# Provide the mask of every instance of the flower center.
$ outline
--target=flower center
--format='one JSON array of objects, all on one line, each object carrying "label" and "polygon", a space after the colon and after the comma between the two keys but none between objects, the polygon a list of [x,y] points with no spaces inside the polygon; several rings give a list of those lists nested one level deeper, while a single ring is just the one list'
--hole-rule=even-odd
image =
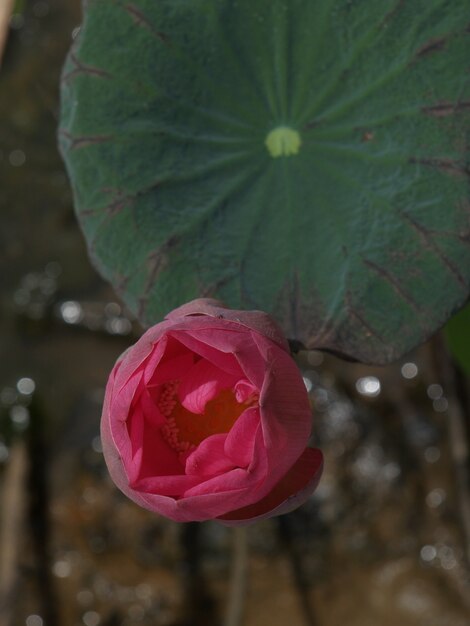
[{"label": "flower center", "polygon": [[159,410],[166,418],[167,423],[161,428],[162,435],[172,448],[178,452],[186,452],[195,447],[205,439],[214,434],[229,432],[236,420],[253,402],[239,403],[231,389],[223,390],[213,399],[206,403],[204,414],[195,414],[186,409],[180,402],[177,395],[179,381],[172,381],[163,385],[158,403]]}]

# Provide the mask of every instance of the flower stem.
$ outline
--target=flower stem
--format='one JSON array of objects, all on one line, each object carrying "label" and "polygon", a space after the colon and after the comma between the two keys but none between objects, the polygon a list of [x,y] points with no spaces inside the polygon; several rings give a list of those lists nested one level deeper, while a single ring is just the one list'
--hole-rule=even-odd
[{"label": "flower stem", "polygon": [[230,593],[224,626],[241,626],[245,610],[245,604],[247,592],[248,564],[248,553],[247,532],[246,528],[235,528],[233,531],[233,560],[231,580]]}]

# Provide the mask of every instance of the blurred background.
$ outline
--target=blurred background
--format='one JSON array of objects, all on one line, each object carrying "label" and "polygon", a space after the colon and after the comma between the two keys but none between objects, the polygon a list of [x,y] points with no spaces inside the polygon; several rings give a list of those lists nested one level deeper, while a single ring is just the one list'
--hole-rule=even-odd
[{"label": "blurred background", "polygon": [[[90,265],[74,213],[67,177],[56,147],[59,76],[64,57],[80,26],[79,0],[0,0],[0,166],[0,626],[111,626],[116,625],[295,626],[468,626],[470,622],[470,503],[468,449],[470,407],[468,377],[451,358],[441,334],[398,363],[385,368],[366,367],[315,352],[297,354],[314,410],[314,442],[324,450],[326,462],[323,479],[311,500],[297,512],[235,532],[215,523],[179,525],[142,510],[122,496],[108,478],[101,451],[99,420],[106,378],[117,356],[139,336],[140,328]],[[470,328],[463,326],[462,342],[469,339]]]}]

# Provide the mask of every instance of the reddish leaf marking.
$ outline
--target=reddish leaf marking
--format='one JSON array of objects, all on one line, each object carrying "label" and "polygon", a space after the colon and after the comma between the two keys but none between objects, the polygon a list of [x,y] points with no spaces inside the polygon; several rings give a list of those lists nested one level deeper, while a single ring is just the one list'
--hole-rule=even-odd
[{"label": "reddish leaf marking", "polygon": [[59,136],[63,137],[70,142],[68,148],[69,150],[73,150],[85,147],[92,145],[104,143],[111,140],[113,136],[107,135],[96,135],[73,137],[68,131],[64,129],[59,129]]},{"label": "reddish leaf marking", "polygon": [[346,309],[349,315],[362,325],[366,330],[367,336],[373,336],[378,340],[384,345],[388,347],[388,344],[383,338],[367,321],[357,310],[354,306],[352,302],[352,297],[351,293],[348,289],[345,294],[345,301]]},{"label": "reddish leaf marking", "polygon": [[130,276],[126,276],[118,273],[116,273],[113,278],[113,282],[114,288],[115,289],[117,293],[125,295],[125,291],[129,282],[130,278]]},{"label": "reddish leaf marking", "polygon": [[85,64],[78,59],[74,53],[71,53],[69,58],[75,67],[69,72],[62,77],[62,83],[69,83],[71,79],[81,74],[86,74],[101,78],[111,78],[111,75],[106,71],[96,67]]},{"label": "reddish leaf marking", "polygon": [[390,21],[394,18],[396,13],[400,10],[403,5],[405,1],[406,0],[398,0],[397,4],[385,15],[382,21],[379,25],[379,28],[383,28],[387,26]]},{"label": "reddish leaf marking", "polygon": [[417,50],[416,54],[416,58],[420,58],[429,54],[443,50],[447,41],[448,37],[441,37],[439,38],[433,38],[424,44]]},{"label": "reddish leaf marking", "polygon": [[469,285],[458,269],[451,260],[449,260],[439,247],[434,240],[427,229],[416,221],[409,215],[400,211],[396,212],[408,223],[419,236],[425,245],[426,249],[434,253],[443,263],[465,292],[467,292]]},{"label": "reddish leaf marking", "polygon": [[422,108],[423,113],[430,115],[434,117],[444,117],[452,115],[458,113],[466,111],[470,111],[470,101],[455,102],[457,103],[445,102],[439,103],[435,105],[427,106]]},{"label": "reddish leaf marking", "polygon": [[150,22],[146,16],[141,12],[139,8],[132,4],[128,4],[123,7],[125,11],[129,13],[135,22],[138,26],[142,26],[146,28],[164,44],[170,44],[170,39],[166,34],[156,30],[154,26]]},{"label": "reddish leaf marking", "polygon": [[373,140],[374,138],[374,133],[370,131],[367,131],[363,133],[362,138],[362,142],[369,142]]},{"label": "reddish leaf marking", "polygon": [[143,320],[150,293],[151,290],[160,273],[164,270],[168,263],[168,253],[171,248],[175,246],[178,240],[177,236],[171,236],[165,243],[155,250],[150,253],[147,258],[148,272],[143,293],[138,302],[138,311],[137,316],[139,320]]},{"label": "reddish leaf marking", "polygon": [[362,260],[365,265],[390,284],[397,295],[407,302],[412,309],[419,315],[421,315],[422,311],[418,305],[408,293],[404,291],[399,281],[387,270],[369,259],[363,258]]},{"label": "reddish leaf marking", "polygon": [[322,124],[322,121],[320,120],[313,120],[309,122],[307,122],[303,128],[303,130],[308,131],[306,130],[311,130],[318,127]]},{"label": "reddish leaf marking", "polygon": [[445,173],[452,174],[459,176],[468,176],[470,172],[468,168],[464,163],[448,158],[422,158],[410,157],[409,162],[413,164],[418,164],[439,169]]},{"label": "reddish leaf marking", "polygon": [[239,276],[239,271],[234,271],[228,275],[223,277],[207,286],[200,285],[200,289],[201,297],[205,297],[207,298],[212,297],[216,297],[219,289],[220,289],[230,282],[230,281]]}]

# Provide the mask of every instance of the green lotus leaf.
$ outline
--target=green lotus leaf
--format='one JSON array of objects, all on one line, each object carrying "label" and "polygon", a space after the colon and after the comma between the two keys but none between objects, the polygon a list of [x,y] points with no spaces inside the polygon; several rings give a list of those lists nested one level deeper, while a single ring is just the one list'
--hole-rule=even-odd
[{"label": "green lotus leaf", "polygon": [[200,295],[219,298],[231,306],[262,309],[275,314],[288,336],[309,346],[335,351],[366,362],[383,363],[398,358],[438,329],[468,299],[470,280],[469,130],[470,126],[470,0],[144,0],[89,0],[84,7],[84,20],[63,71],[60,143],[72,183],[77,213],[95,263],[145,325],[159,321],[168,310]]}]

